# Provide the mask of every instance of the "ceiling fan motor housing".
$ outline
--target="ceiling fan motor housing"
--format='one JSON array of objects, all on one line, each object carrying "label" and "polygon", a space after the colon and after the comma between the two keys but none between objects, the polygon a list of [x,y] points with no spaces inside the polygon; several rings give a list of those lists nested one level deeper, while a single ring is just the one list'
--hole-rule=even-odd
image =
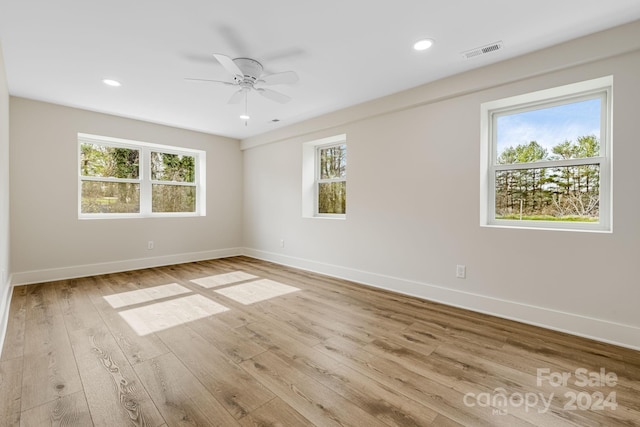
[{"label": "ceiling fan motor housing", "polygon": [[252,86],[257,82],[258,78],[262,75],[263,71],[263,66],[257,61],[253,59],[247,58],[234,58],[233,61],[243,73],[243,79],[241,82],[237,77],[233,78],[241,84],[246,84]]}]

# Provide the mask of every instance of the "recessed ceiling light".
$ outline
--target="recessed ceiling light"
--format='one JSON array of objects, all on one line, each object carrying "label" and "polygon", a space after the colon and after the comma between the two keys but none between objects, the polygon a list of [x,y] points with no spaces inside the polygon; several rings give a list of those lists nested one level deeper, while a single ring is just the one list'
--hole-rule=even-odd
[{"label": "recessed ceiling light", "polygon": [[413,48],[417,51],[422,51],[428,49],[433,45],[434,41],[431,39],[423,39],[414,43]]},{"label": "recessed ceiling light", "polygon": [[240,119],[245,120],[249,120],[250,118],[250,116],[245,114],[241,115],[240,114]]},{"label": "recessed ceiling light", "polygon": [[102,82],[108,86],[117,87],[121,86],[121,83],[115,80],[109,79],[103,79]]}]

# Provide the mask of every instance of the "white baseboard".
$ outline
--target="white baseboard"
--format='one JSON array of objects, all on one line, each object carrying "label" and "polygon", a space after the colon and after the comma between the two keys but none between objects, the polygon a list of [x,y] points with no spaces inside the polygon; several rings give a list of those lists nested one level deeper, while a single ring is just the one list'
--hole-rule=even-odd
[{"label": "white baseboard", "polygon": [[248,248],[243,248],[243,254],[250,257],[323,274],[399,293],[499,317],[600,341],[640,351],[640,327],[622,324],[609,321],[522,303],[482,295],[405,279],[368,272],[350,268]]},{"label": "white baseboard", "polygon": [[14,286],[19,285],[23,285],[61,280],[127,271],[162,266],[220,258],[242,255],[242,248],[230,248],[228,249],[223,249],[146,258],[82,265],[32,271],[13,273],[11,282]]},{"label": "white baseboard", "polygon": [[3,348],[4,341],[6,336],[6,332],[8,324],[9,311],[12,294],[11,275],[7,280],[3,287],[4,291],[2,293],[0,303],[0,355],[1,355]]}]

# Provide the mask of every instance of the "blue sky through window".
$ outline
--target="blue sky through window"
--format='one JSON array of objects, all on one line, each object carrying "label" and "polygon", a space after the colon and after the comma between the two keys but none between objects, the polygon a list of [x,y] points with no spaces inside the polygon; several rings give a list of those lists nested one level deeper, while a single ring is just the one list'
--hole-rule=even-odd
[{"label": "blue sky through window", "polygon": [[553,147],[567,140],[575,142],[579,136],[595,135],[600,140],[601,108],[601,102],[600,98],[588,100],[519,113],[501,116],[497,117],[497,157],[509,146],[514,148],[519,145],[525,145],[534,140],[547,150],[550,155]]}]

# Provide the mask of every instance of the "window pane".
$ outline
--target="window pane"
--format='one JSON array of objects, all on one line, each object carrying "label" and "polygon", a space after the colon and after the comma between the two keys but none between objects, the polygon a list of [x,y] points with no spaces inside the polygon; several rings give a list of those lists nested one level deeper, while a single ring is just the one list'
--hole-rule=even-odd
[{"label": "window pane", "polygon": [[346,175],[346,144],[320,149],[320,179],[325,179],[344,178]]},{"label": "window pane", "polygon": [[195,182],[195,158],[191,156],[171,154],[165,153],[151,152],[151,179],[161,181],[186,182]]},{"label": "window pane", "polygon": [[496,135],[497,141],[496,160],[497,164],[508,164],[532,162],[546,160],[584,158],[599,156],[600,148],[599,143],[601,136],[601,98],[596,98],[552,107],[511,114],[499,115],[496,120]]},{"label": "window pane", "polygon": [[318,183],[318,214],[346,214],[346,182],[333,182],[329,183]]},{"label": "window pane", "polygon": [[140,210],[140,188],[139,184],[131,183],[109,182],[83,181],[82,188],[81,213],[138,213]]},{"label": "window pane", "polygon": [[110,147],[96,144],[82,143],[80,165],[82,176],[101,177],[109,177],[131,179],[138,179],[139,175],[139,150],[127,148]]},{"label": "window pane", "polygon": [[196,188],[192,186],[154,184],[152,187],[152,212],[195,212],[196,202]]},{"label": "window pane", "polygon": [[596,164],[578,166],[497,171],[495,186],[496,193],[495,204],[496,219],[509,220],[533,220],[554,221],[599,222],[600,178],[600,166]]}]

